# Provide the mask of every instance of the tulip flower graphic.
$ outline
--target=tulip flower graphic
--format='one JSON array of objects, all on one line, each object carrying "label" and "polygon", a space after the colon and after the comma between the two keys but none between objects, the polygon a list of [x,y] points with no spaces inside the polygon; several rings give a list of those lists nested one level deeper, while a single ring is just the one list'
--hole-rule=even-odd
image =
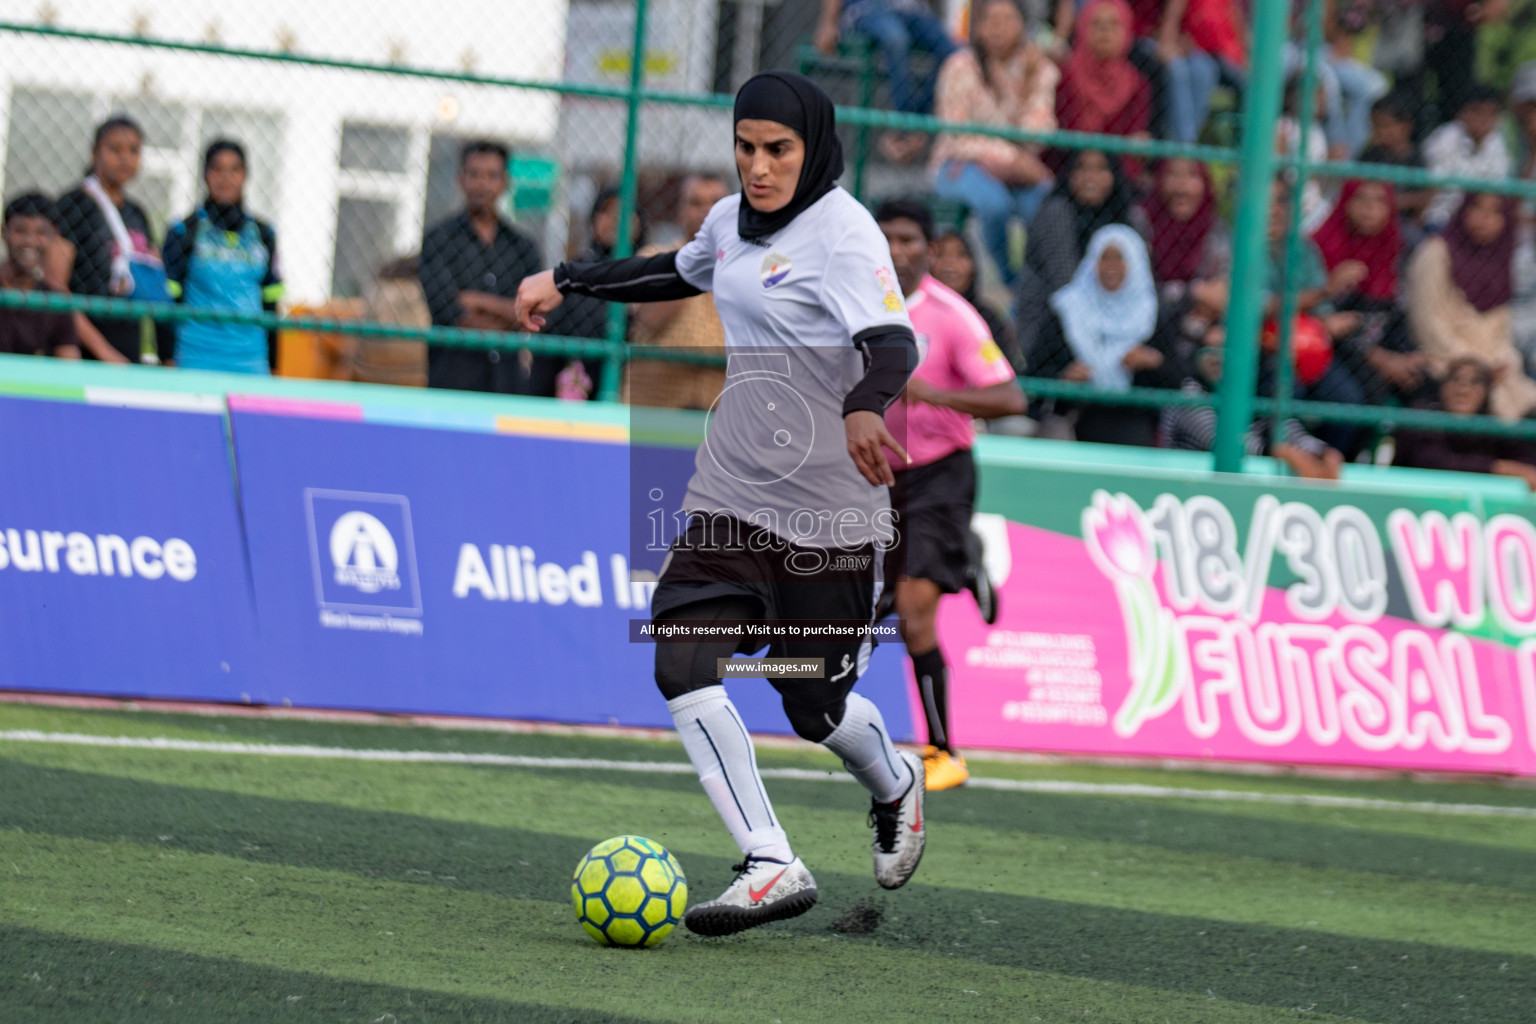
[{"label": "tulip flower graphic", "polygon": [[1178,700],[1187,676],[1178,647],[1172,612],[1160,604],[1152,579],[1156,564],[1151,528],[1138,504],[1124,493],[1112,495],[1100,489],[1082,514],[1082,531],[1091,560],[1115,585],[1127,629],[1131,688],[1111,723],[1119,736],[1133,736],[1143,723],[1168,711]]}]

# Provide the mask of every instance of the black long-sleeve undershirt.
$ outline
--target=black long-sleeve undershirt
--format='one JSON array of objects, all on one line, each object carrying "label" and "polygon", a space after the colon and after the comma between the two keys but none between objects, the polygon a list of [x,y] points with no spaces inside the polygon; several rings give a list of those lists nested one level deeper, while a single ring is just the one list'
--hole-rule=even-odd
[{"label": "black long-sleeve undershirt", "polygon": [[909,327],[894,325],[866,329],[853,337],[853,343],[864,353],[866,372],[844,399],[843,416],[855,411],[870,411],[883,416],[886,410],[901,393],[919,360],[915,336]]},{"label": "black long-sleeve undershirt", "polygon": [[[703,292],[686,281],[677,270],[675,250],[647,257],[636,256],[618,260],[589,263],[563,262],[554,269],[554,284],[563,293],[574,293],[612,301],[631,303],[687,299]],[[919,360],[915,337],[910,328],[898,325],[875,327],[860,332],[851,339],[864,355],[866,372],[844,399],[843,415],[862,410],[882,415],[901,392]]]},{"label": "black long-sleeve undershirt", "polygon": [[591,263],[563,262],[554,269],[554,282],[562,293],[575,293],[605,300],[629,303],[677,300],[700,295],[702,291],[686,281],[677,270],[677,254],[675,250],[647,257],[641,256]]}]

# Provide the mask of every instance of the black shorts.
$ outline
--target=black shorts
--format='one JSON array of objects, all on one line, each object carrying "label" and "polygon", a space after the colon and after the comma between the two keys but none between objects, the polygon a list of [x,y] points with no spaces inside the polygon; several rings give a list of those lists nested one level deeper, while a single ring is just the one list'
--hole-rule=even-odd
[{"label": "black shorts", "polygon": [[960,450],[927,464],[894,473],[896,483],[891,489],[891,504],[898,514],[898,542],[887,561],[887,571],[893,580],[902,576],[933,581],[943,593],[957,593],[965,588],[974,570],[979,547],[972,537],[971,525],[976,493],[976,471],[971,451]]},{"label": "black shorts", "polygon": [[[820,622],[836,621],[870,623],[883,586],[885,565],[882,551],[872,543],[854,549],[801,547],[783,540],[765,530],[720,513],[711,520],[693,518],[685,535],[672,544],[652,599],[652,618],[687,619],[687,605],[725,597],[745,597],[758,602],[764,620]],[[874,646],[873,638],[820,638],[793,643],[777,642],[766,645],[769,657],[825,658],[826,677],[852,684],[864,670]],[[748,640],[737,646],[737,654],[757,654],[765,644]]]}]

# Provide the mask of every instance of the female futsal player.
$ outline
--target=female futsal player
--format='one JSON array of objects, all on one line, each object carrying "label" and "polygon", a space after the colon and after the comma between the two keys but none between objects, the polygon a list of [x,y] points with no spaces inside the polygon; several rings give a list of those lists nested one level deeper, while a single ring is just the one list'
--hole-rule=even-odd
[{"label": "female futsal player", "polygon": [[[683,503],[690,524],[670,548],[651,606],[654,620],[870,622],[883,587],[882,555],[896,527],[886,491],[894,478],[881,446],[906,456],[882,420],[918,361],[916,343],[883,235],[863,206],[835,184],[844,167],[830,98],[797,74],[774,70],[748,80],[735,99],[735,160],[743,192],[716,203],[695,239],[677,251],[598,264],[566,264],[523,281],[518,296],[521,329],[535,331],[569,292],[622,302],[672,300],[711,290],[724,327],[728,356],[726,387],[715,409]],[[762,648],[762,642],[657,643],[655,677],[704,788],[744,855],[738,876],[718,899],[691,907],[684,920],[697,934],[724,935],[807,912],[818,898],[815,880],[793,850],[766,794],[749,736],[722,683],[716,660]],[[772,679],[796,734],[827,746],[871,793],[874,867],[878,883],[893,890],[908,881],[924,851],[924,769],[916,755],[895,750],[877,706],[850,690],[868,662],[872,644],[866,634],[773,645],[770,651],[823,660],[822,678]]]}]

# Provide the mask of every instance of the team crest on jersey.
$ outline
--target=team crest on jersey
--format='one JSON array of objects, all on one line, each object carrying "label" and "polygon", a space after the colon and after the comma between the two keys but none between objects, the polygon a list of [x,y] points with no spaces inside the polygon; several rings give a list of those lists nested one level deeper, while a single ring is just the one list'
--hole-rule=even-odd
[{"label": "team crest on jersey", "polygon": [[884,292],[882,305],[886,312],[899,312],[904,308],[893,272],[888,267],[882,266],[876,270],[877,280]]},{"label": "team crest on jersey", "polygon": [[763,258],[760,268],[760,275],[763,287],[768,290],[781,282],[787,277],[792,268],[792,262],[789,256],[772,251]]}]

